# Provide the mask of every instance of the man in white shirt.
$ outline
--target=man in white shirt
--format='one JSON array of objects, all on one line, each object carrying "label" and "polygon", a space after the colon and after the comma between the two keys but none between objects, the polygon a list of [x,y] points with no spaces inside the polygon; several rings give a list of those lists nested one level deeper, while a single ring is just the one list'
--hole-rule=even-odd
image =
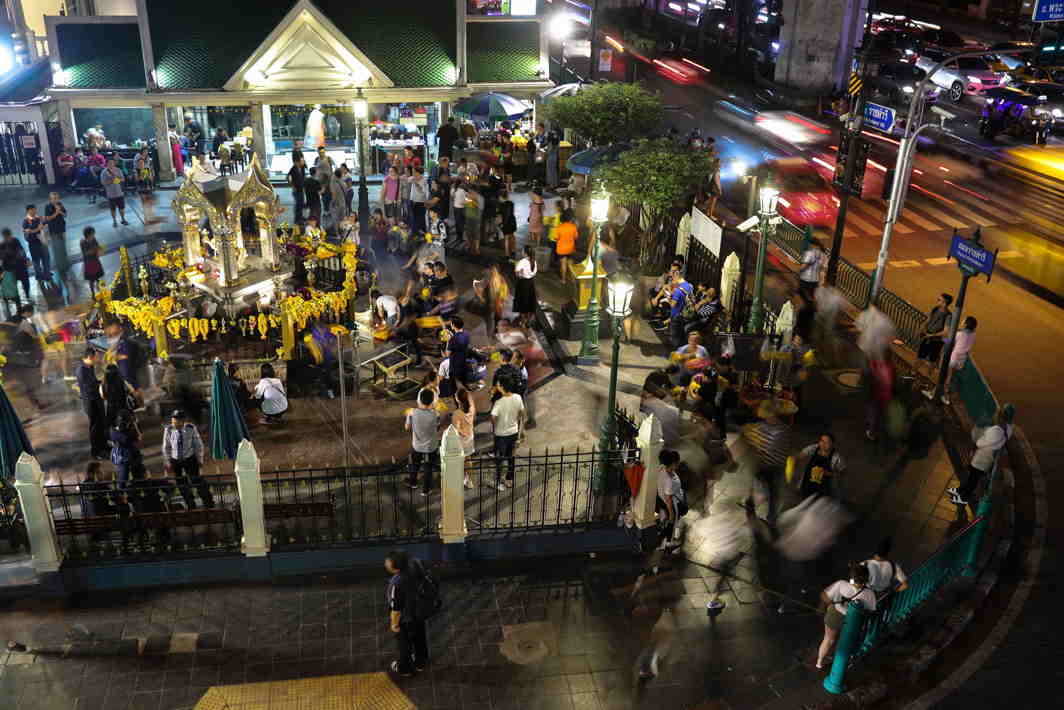
[{"label": "man in white shirt", "polygon": [[393,295],[382,294],[378,289],[373,289],[369,295],[373,304],[373,318],[374,326],[386,325],[390,328],[394,328],[398,322],[400,314],[400,308],[397,300]]},{"label": "man in white shirt", "polygon": [[[516,384],[503,377],[496,383],[501,395],[492,408],[491,413],[494,435],[494,450],[496,473],[496,488],[501,491],[514,485],[515,459],[514,453],[520,434],[525,415],[525,409],[522,397],[512,391]],[[503,460],[507,462],[508,472],[504,486],[501,474]]]},{"label": "man in white shirt", "polygon": [[816,239],[813,239],[801,255],[801,262],[802,266],[799,273],[799,289],[801,297],[808,303],[813,302],[816,289],[819,285],[821,276],[821,270],[824,253]]},{"label": "man in white shirt", "polygon": [[452,213],[455,227],[454,234],[454,239],[455,243],[461,242],[464,233],[465,217],[465,207],[468,195],[464,182],[459,182],[453,190],[451,195],[452,203]]},{"label": "man in white shirt", "polygon": [[903,569],[889,558],[893,540],[889,537],[885,537],[879,544],[873,557],[865,562],[869,572],[869,587],[878,595],[882,595],[888,592],[901,592],[908,588],[908,578]]}]

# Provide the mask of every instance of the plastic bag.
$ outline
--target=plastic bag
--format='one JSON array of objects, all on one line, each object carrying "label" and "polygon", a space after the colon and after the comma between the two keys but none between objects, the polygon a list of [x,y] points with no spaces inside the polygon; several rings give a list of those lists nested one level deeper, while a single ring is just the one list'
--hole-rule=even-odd
[{"label": "plastic bag", "polygon": [[730,334],[725,340],[721,350],[721,356],[731,358],[735,356],[736,348],[733,337]]}]

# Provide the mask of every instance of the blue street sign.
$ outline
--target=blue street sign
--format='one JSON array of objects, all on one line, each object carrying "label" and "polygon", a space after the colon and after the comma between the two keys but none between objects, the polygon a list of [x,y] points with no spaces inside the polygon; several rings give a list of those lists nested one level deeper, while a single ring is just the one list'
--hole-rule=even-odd
[{"label": "blue street sign", "polygon": [[1035,0],[1032,20],[1036,22],[1048,22],[1064,20],[1064,0]]},{"label": "blue street sign", "polygon": [[971,275],[982,273],[989,278],[993,271],[996,259],[996,251],[987,250],[980,244],[970,239],[954,234],[951,241],[949,256],[957,259],[961,269]]},{"label": "blue street sign", "polygon": [[864,104],[864,121],[870,127],[886,133],[890,133],[893,127],[895,120],[895,109],[868,102]]}]

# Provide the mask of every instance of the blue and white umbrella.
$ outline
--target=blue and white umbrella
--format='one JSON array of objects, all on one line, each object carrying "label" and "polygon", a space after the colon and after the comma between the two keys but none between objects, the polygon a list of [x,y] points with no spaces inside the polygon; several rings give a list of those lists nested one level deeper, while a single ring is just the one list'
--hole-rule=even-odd
[{"label": "blue and white umbrella", "polygon": [[529,109],[528,105],[524,102],[506,94],[490,92],[482,94],[477,94],[460,101],[453,107],[453,113],[457,115],[474,121],[491,123],[520,117]]}]

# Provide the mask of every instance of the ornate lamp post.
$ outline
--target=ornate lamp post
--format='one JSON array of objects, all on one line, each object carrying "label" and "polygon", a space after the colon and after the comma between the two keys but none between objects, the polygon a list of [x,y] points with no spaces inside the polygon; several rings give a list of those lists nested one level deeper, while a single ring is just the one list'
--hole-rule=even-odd
[{"label": "ornate lamp post", "polygon": [[601,191],[594,194],[591,199],[591,220],[593,224],[593,242],[590,246],[588,256],[592,269],[591,290],[585,313],[585,329],[580,352],[576,361],[581,365],[596,365],[600,363],[599,352],[599,310],[598,293],[599,233],[602,225],[608,218],[610,199],[607,193]]},{"label": "ornate lamp post", "polygon": [[631,314],[631,302],[635,285],[621,278],[608,282],[607,288],[608,296],[607,311],[612,318],[613,332],[612,356],[606,415],[601,428],[600,443],[599,447],[603,457],[598,468],[598,479],[593,486],[595,490],[602,490],[604,483],[603,477],[607,466],[607,452],[614,450],[617,435],[614,411],[616,407],[616,397],[620,352],[620,340],[623,333],[623,319]]},{"label": "ornate lamp post", "polygon": [[365,144],[364,140],[365,122],[368,117],[368,103],[364,96],[360,87],[352,104],[357,130],[359,164],[358,217],[360,230],[367,230],[370,218],[369,207],[368,189],[366,177]]},{"label": "ornate lamp post", "polygon": [[756,333],[761,327],[764,318],[763,295],[765,263],[770,224],[776,213],[779,191],[773,187],[765,186],[760,189],[759,198],[760,238],[757,255],[755,279],[750,317],[747,328],[749,332]]}]

